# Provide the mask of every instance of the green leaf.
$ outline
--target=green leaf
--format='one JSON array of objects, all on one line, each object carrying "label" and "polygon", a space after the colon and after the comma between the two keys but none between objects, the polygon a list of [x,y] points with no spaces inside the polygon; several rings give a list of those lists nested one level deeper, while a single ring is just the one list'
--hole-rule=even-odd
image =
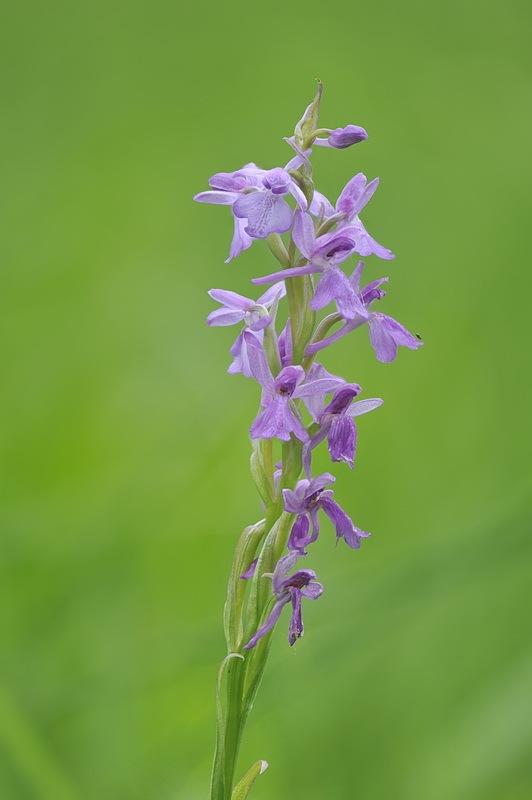
[{"label": "green leaf", "polygon": [[228,586],[227,597],[224,608],[224,629],[229,652],[234,652],[238,650],[242,640],[242,605],[246,589],[246,581],[240,580],[240,575],[248,569],[255,556],[256,549],[264,533],[265,521],[261,520],[255,524],[244,529],[236,548]]},{"label": "green leaf", "polygon": [[231,800],[245,800],[247,797],[252,786],[257,777],[265,771],[268,767],[268,763],[263,760],[259,760],[252,766],[236,786],[232,793]]},{"label": "green leaf", "polygon": [[275,498],[273,494],[273,487],[272,480],[265,467],[263,455],[261,448],[261,441],[254,439],[252,453],[250,459],[250,465],[252,477],[259,494],[265,505],[267,507],[275,503]]},{"label": "green leaf", "polygon": [[211,782],[211,797],[223,799],[225,791],[224,775],[225,755],[225,739],[226,727],[221,695],[221,690],[223,678],[225,670],[231,659],[236,658],[244,660],[243,655],[236,653],[230,653],[221,663],[218,673],[216,691],[216,708],[217,724],[215,752]]}]

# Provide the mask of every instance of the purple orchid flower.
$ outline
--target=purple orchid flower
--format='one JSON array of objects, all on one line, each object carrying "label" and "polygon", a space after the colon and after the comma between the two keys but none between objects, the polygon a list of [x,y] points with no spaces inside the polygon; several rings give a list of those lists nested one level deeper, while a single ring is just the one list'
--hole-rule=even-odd
[{"label": "purple orchid flower", "polygon": [[357,384],[346,384],[337,390],[327,406],[319,408],[312,397],[306,401],[307,407],[313,418],[320,426],[318,432],[306,443],[303,455],[303,462],[306,474],[310,474],[310,451],[327,437],[329,453],[333,462],[346,462],[350,468],[354,468],[358,432],[353,418],[369,412],[382,405],[383,399],[375,398],[353,402],[354,398],[361,392],[361,387]]},{"label": "purple orchid flower", "polygon": [[257,279],[252,279],[252,283],[260,285],[285,278],[318,273],[322,274],[310,305],[313,310],[319,310],[334,300],[341,315],[348,319],[352,319],[357,315],[365,316],[366,312],[364,307],[345,274],[337,265],[351,254],[355,248],[355,241],[341,230],[328,233],[316,238],[312,219],[307,213],[296,211],[292,235],[294,242],[302,254],[309,262],[304,266],[285,269]]},{"label": "purple orchid flower", "polygon": [[267,310],[286,294],[285,282],[279,282],[269,289],[256,301],[228,290],[214,289],[207,293],[223,307],[215,310],[208,315],[207,321],[210,326],[227,326],[243,322],[245,326],[232,346],[230,352],[234,359],[227,371],[231,374],[241,373],[247,377],[251,377],[249,362],[248,348],[262,344],[263,338],[263,332],[272,322],[272,317]]},{"label": "purple orchid flower", "polygon": [[342,327],[337,331],[324,339],[309,345],[304,352],[307,357],[313,355],[337,341],[348,333],[368,322],[371,343],[378,360],[385,363],[393,361],[397,354],[398,346],[404,346],[416,351],[424,342],[418,337],[413,336],[408,330],[393,318],[380,312],[369,311],[369,305],[385,296],[386,292],[377,288],[389,278],[382,278],[370,283],[361,292],[359,286],[364,262],[359,262],[349,280],[354,289],[358,294],[366,310],[366,316],[359,315],[352,319],[347,319]]},{"label": "purple orchid flower", "polygon": [[[395,257],[391,251],[378,243],[370,236],[359,217],[360,213],[367,204],[377,189],[379,182],[378,177],[369,183],[363,173],[358,173],[347,184],[342,191],[334,209],[328,202],[322,206],[325,220],[334,216],[339,224],[339,229],[354,242],[353,251],[365,257],[374,254],[383,259],[390,260]],[[320,204],[313,203],[310,209],[311,213],[315,213],[316,209]]]},{"label": "purple orchid flower", "polygon": [[[217,173],[209,179],[210,190],[195,195],[194,200],[203,203],[233,206],[243,193],[258,189],[262,186],[262,179],[268,172],[260,168],[251,161],[240,169],[232,173]],[[227,263],[251,246],[253,239],[245,230],[247,223],[245,219],[241,219],[233,214],[234,222],[234,232],[229,255],[225,262]]]},{"label": "purple orchid flower", "polygon": [[281,168],[274,168],[265,174],[262,180],[262,186],[243,195],[233,204],[233,212],[236,217],[247,221],[244,229],[247,234],[253,238],[263,239],[272,233],[285,233],[292,225],[294,213],[284,198],[285,194],[291,194],[301,208],[307,209],[307,201],[302,191],[287,171]]},{"label": "purple orchid flower", "polygon": [[248,351],[251,372],[263,389],[261,404],[263,408],[251,426],[250,433],[252,439],[267,439],[276,437],[284,441],[289,441],[291,432],[303,442],[308,440],[309,436],[298,415],[297,410],[292,401],[299,398],[306,398],[310,396],[322,396],[336,390],[344,381],[333,376],[314,380],[306,378],[304,369],[300,366],[285,366],[275,379],[271,373],[262,347],[253,347]]},{"label": "purple orchid flower", "polygon": [[306,547],[317,539],[319,534],[319,528],[318,509],[323,510],[331,520],[336,530],[337,542],[341,537],[346,541],[347,545],[353,549],[360,548],[362,538],[368,538],[370,534],[356,527],[350,518],[340,507],[333,498],[333,490],[325,490],[326,486],[335,482],[335,477],[328,473],[323,473],[312,480],[306,479],[299,480],[295,490],[283,489],[284,507],[286,511],[297,515],[288,540],[288,548],[302,554],[306,553]]},{"label": "purple orchid flower", "polygon": [[323,138],[319,137],[314,140],[314,144],[323,147],[330,147],[338,149],[345,149],[368,138],[368,135],[364,128],[351,124],[343,128],[340,127],[333,130],[327,129],[320,129],[320,133],[324,133],[328,131],[329,134],[327,138]]},{"label": "purple orchid flower", "polygon": [[194,199],[199,202],[214,204],[231,205],[235,223],[234,233],[229,256],[226,263],[249,247],[253,239],[262,239],[273,233],[284,233],[292,226],[293,212],[283,195],[292,194],[300,208],[307,209],[307,203],[304,193],[286,170],[278,167],[268,171],[262,170],[252,162],[233,173],[218,173],[209,180],[211,190],[197,194]]},{"label": "purple orchid flower", "polygon": [[228,261],[250,246],[252,240],[265,238],[272,233],[284,233],[292,226],[293,212],[283,196],[291,193],[300,208],[306,209],[308,204],[303,192],[285,169],[278,167],[268,171],[263,170],[251,163],[233,173],[218,173],[209,180],[211,190],[197,194],[194,199],[199,202],[222,205],[231,205],[235,221],[235,229]]},{"label": "purple orchid flower", "polygon": [[316,579],[316,573],[311,570],[299,570],[289,577],[289,573],[296,563],[299,557],[298,553],[292,552],[280,559],[275,568],[273,575],[268,575],[272,580],[272,588],[276,601],[268,617],[264,623],[255,633],[243,649],[248,650],[256,646],[259,640],[272,630],[277,622],[285,605],[292,603],[292,614],[289,627],[288,641],[291,646],[304,635],[304,629],[301,606],[303,597],[313,600],[319,598],[323,592],[323,586]]}]

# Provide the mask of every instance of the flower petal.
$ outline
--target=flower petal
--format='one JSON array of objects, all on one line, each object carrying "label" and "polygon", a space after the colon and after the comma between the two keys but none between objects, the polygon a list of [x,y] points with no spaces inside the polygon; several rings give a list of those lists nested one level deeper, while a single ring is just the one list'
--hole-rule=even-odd
[{"label": "flower petal", "polygon": [[396,257],[389,249],[382,246],[371,237],[360,220],[356,218],[352,226],[348,227],[349,234],[353,236],[355,241],[355,251],[365,257],[373,254],[385,260],[390,260]]},{"label": "flower petal", "polygon": [[231,205],[240,197],[239,193],[214,190],[212,191],[207,191],[196,194],[193,199],[198,202],[202,203],[224,205]]},{"label": "flower petal", "polygon": [[355,417],[370,412],[383,404],[383,400],[379,398],[371,398],[373,399],[360,400],[352,403],[345,413],[351,417]]},{"label": "flower petal", "polygon": [[282,366],[290,365],[292,361],[292,340],[290,319],[289,319],[281,332],[278,339],[279,356],[280,356]]},{"label": "flower petal", "polygon": [[239,310],[232,310],[225,308],[221,308],[215,310],[208,315],[207,322],[209,326],[228,326],[239,323],[245,318],[246,312]]},{"label": "flower petal", "polygon": [[291,646],[304,634],[304,627],[302,619],[301,606],[301,590],[297,589],[291,589],[292,614],[290,622],[288,639]]},{"label": "flower petal", "polygon": [[268,190],[264,190],[240,196],[233,206],[233,212],[238,218],[247,218],[246,232],[253,238],[265,238],[272,233],[284,233],[292,226],[293,213],[289,205],[283,197],[275,194]]},{"label": "flower petal", "polygon": [[355,526],[354,525],[352,530],[344,534],[344,539],[347,545],[352,549],[359,549],[361,545],[361,539],[365,538],[369,538],[371,534],[368,532],[366,532]]},{"label": "flower petal", "polygon": [[314,193],[311,204],[309,209],[311,214],[314,216],[318,216],[322,213],[324,220],[335,214],[335,209],[328,199],[321,193],[315,190]]},{"label": "flower petal", "polygon": [[356,207],[358,202],[362,195],[367,184],[366,176],[362,173],[357,173],[346,185],[338,198],[336,205],[336,210],[341,213],[346,214],[349,218]]},{"label": "flower petal", "polygon": [[303,442],[307,442],[309,438],[308,432],[297,415],[292,408],[292,403],[288,402],[288,411],[290,415],[291,419],[292,426],[291,430],[298,439]]},{"label": "flower petal", "polygon": [[415,337],[403,326],[393,318],[387,315],[378,312],[374,312],[374,316],[377,317],[382,325],[386,330],[394,339],[397,344],[415,350],[422,346],[423,342]]},{"label": "flower petal", "polygon": [[302,255],[308,259],[311,259],[316,249],[316,239],[314,229],[314,224],[309,214],[301,211],[296,211],[294,217],[294,224],[292,234],[293,240]]},{"label": "flower petal", "polygon": [[264,292],[257,300],[257,305],[262,305],[268,308],[278,299],[283,298],[286,294],[286,286],[283,280],[276,283]]},{"label": "flower petal", "polygon": [[300,514],[296,519],[291,530],[287,545],[288,549],[292,551],[297,551],[303,555],[305,554],[305,550],[310,538],[309,536],[310,524],[307,514]]},{"label": "flower petal", "polygon": [[224,263],[229,263],[234,258],[238,257],[242,251],[248,249],[254,240],[246,233],[245,228],[247,223],[245,219],[240,219],[234,216],[234,231],[231,243],[229,255]]},{"label": "flower petal", "polygon": [[324,588],[322,584],[316,581],[308,584],[308,586],[301,588],[301,594],[311,600],[318,599],[323,593]]},{"label": "flower petal", "polygon": [[294,391],[292,396],[295,398],[322,397],[327,394],[336,390],[345,382],[342,378],[336,378],[332,376],[329,378],[323,378],[312,381],[308,381]]},{"label": "flower petal", "polygon": [[379,184],[379,178],[375,179],[368,184],[366,177],[363,173],[358,173],[348,183],[344,188],[338,199],[336,206],[337,211],[345,214],[349,220],[353,219],[367,204],[375,192]]},{"label": "flower petal", "polygon": [[422,346],[423,342],[414,337],[410,332],[394,319],[384,314],[377,312],[372,312],[369,316],[370,339],[378,360],[382,362],[392,362],[396,356],[398,345],[404,346],[410,349],[415,350]]},{"label": "flower petal", "polygon": [[376,356],[378,360],[384,363],[388,363],[393,361],[397,354],[397,344],[392,336],[388,332],[375,312],[369,315],[369,328],[370,340]]},{"label": "flower petal", "polygon": [[300,498],[292,489],[283,489],[282,491],[284,508],[288,513],[305,514],[307,510],[304,498]]},{"label": "flower petal", "polygon": [[243,580],[248,580],[252,578],[255,574],[256,568],[258,561],[258,556],[251,563],[248,569],[238,577]]},{"label": "flower petal", "polygon": [[306,198],[303,192],[300,188],[295,181],[292,180],[288,186],[288,192],[293,196],[301,210],[306,211],[308,207],[308,203]]},{"label": "flower petal", "polygon": [[289,406],[288,398],[279,396],[274,396],[270,403],[266,407],[257,417],[250,429],[250,434],[252,439],[262,438],[267,439],[276,437],[283,441],[289,441],[292,432],[302,441],[308,440],[308,435],[302,424],[297,418]]},{"label": "flower petal", "polygon": [[317,285],[314,295],[310,302],[310,307],[314,310],[319,310],[325,307],[335,299],[335,295],[338,288],[336,278],[335,280],[334,268],[331,267],[325,270],[322,274]]},{"label": "flower petal", "polygon": [[315,294],[310,303],[311,308],[318,310],[329,304],[333,300],[335,301],[339,312],[345,319],[354,319],[357,314],[367,318],[367,312],[358,295],[353,288],[347,277],[341,269],[332,265],[323,274],[318,284]]},{"label": "flower petal", "polygon": [[247,312],[253,305],[254,301],[241,295],[229,290],[217,289],[211,289],[208,293],[211,298],[230,309],[240,309]]},{"label": "flower petal", "polygon": [[305,492],[306,498],[310,497],[317,492],[321,491],[327,486],[331,484],[335,483],[336,479],[332,474],[326,472],[321,474],[312,480],[309,484]]},{"label": "flower petal", "polygon": [[272,579],[272,588],[275,595],[279,598],[284,592],[284,584],[288,577],[290,572],[297,562],[300,556],[297,552],[291,552],[280,559],[275,567]]},{"label": "flower petal", "polygon": [[331,497],[322,496],[320,500],[320,506],[330,519],[334,526],[336,531],[337,538],[343,538],[353,540],[353,534],[355,527],[351,519]]},{"label": "flower petal", "polygon": [[248,353],[250,368],[252,375],[259,383],[265,391],[271,394],[274,392],[274,379],[269,368],[263,348],[258,341],[254,342],[250,339],[249,344],[256,345],[249,348]]},{"label": "flower petal", "polygon": [[209,186],[214,189],[221,190],[226,192],[239,193],[249,185],[249,181],[244,174],[240,172],[226,173],[222,172],[214,175],[209,179]]},{"label": "flower petal", "polygon": [[354,290],[357,294],[360,293],[360,283],[364,265],[364,261],[359,261],[356,267],[353,272],[349,278],[349,280]]},{"label": "flower petal", "polygon": [[230,353],[234,359],[228,368],[228,373],[233,374],[241,373],[246,377],[253,377],[250,366],[249,359],[249,354],[255,349],[261,347],[262,334],[260,332],[254,333],[250,330],[244,329],[239,335],[230,349]]}]

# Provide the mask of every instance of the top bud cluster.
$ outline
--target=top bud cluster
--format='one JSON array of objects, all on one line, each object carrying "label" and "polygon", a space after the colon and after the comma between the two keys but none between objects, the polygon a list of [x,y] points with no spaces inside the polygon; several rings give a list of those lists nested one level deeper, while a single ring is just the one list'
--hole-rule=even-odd
[{"label": "top bud cluster", "polygon": [[[314,187],[310,158],[315,145],[343,150],[368,138],[365,129],[355,125],[332,129],[317,126],[322,87],[320,82],[317,94],[296,126],[293,136],[285,140],[296,153],[286,165],[265,171],[252,162],[232,173],[218,173],[209,180],[210,189],[195,196],[198,202],[230,206],[235,226],[228,261],[236,257],[257,239],[265,239],[281,268],[250,281],[254,284],[271,286],[256,300],[220,288],[209,291],[210,296],[221,305],[208,316],[209,326],[243,325],[230,351],[233,359],[228,371],[256,379],[261,390],[261,406],[250,430],[251,438],[260,442],[276,439],[294,445],[290,466],[265,477],[271,484],[273,498],[292,519],[287,545],[289,554],[280,559],[271,579],[275,603],[269,616],[245,646],[249,648],[274,627],[283,606],[291,601],[293,609],[289,635],[290,644],[302,635],[301,597],[317,598],[323,589],[310,569],[287,575],[319,534],[318,509],[324,511],[349,547],[357,549],[367,533],[360,530],[334,500],[332,490],[326,488],[336,480],[328,473],[312,477],[312,450],[326,439],[331,460],[354,466],[357,438],[354,418],[381,405],[381,399],[356,400],[362,387],[332,374],[315,361],[317,353],[366,323],[377,360],[390,363],[396,356],[399,345],[415,350],[423,343],[392,317],[372,309],[387,293],[380,287],[389,280],[385,276],[361,286],[363,264],[360,260],[348,275],[341,266],[352,254],[389,260],[395,255],[371,237],[359,216],[379,186],[378,177],[368,183],[365,174],[357,173],[343,189],[334,205]],[[286,296],[288,300],[288,322],[278,334],[275,323],[279,302]],[[316,325],[316,312],[333,304],[336,308]],[[299,457],[299,472],[294,473],[293,461]],[[243,578],[253,575],[253,564]]]}]

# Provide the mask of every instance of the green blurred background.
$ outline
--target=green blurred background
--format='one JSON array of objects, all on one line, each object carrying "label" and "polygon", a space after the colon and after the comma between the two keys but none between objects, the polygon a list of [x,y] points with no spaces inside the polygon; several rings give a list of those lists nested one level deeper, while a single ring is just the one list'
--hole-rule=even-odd
[{"label": "green blurred background", "polygon": [[359,525],[374,532],[358,554],[333,545],[333,533],[326,528],[311,560],[327,592],[306,610],[307,637],[290,650],[282,623],[243,746],[241,771],[259,757],[272,765],[253,790],[255,799],[523,800],[532,796],[531,502],[529,262],[532,94],[528,2],[461,0],[318,4],[267,3],[58,2],[4,5],[2,28],[2,265],[1,269],[2,477],[0,584],[0,798],[10,800],[205,800],[214,734],[213,680],[224,649],[220,614],[235,537],[261,514],[248,473],[248,429],[258,395],[252,383],[225,373],[234,330],[208,330],[203,319],[214,306],[205,293],[214,286],[249,293],[249,277],[270,271],[271,257],[259,242],[229,266],[224,265],[232,232],[229,210],[192,203],[214,172],[236,169],[250,159],[267,168],[287,162],[290,153],[284,141],[314,93],[316,75],[325,82],[321,122],[332,127],[353,123],[367,127],[371,139],[351,150],[315,152],[316,184],[333,199],[355,171],[381,177],[381,187],[363,217],[371,233],[398,255],[392,264],[368,258],[367,275],[391,277],[390,292],[380,309],[398,318],[427,342],[417,354],[402,350],[393,365],[378,364],[363,332],[326,353],[325,366],[363,384],[365,397],[383,396],[385,406],[361,421],[357,470],[337,469],[337,495]]}]

